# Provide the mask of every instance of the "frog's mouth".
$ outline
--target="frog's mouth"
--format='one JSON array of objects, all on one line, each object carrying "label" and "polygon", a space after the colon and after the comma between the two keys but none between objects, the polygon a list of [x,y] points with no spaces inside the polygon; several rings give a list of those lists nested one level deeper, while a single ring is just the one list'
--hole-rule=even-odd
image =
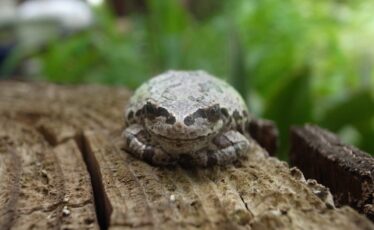
[{"label": "frog's mouth", "polygon": [[214,133],[209,133],[209,135],[189,137],[190,136],[164,136],[164,135],[152,132],[149,132],[151,138],[155,143],[159,144],[161,148],[170,153],[177,154],[192,152],[195,152],[207,146],[209,141],[213,138]]},{"label": "frog's mouth", "polygon": [[192,138],[172,138],[164,136],[160,134],[158,134],[151,132],[152,136],[154,136],[161,139],[171,142],[193,142],[202,141],[206,139],[210,136],[213,134],[209,134],[206,136],[200,136]]}]

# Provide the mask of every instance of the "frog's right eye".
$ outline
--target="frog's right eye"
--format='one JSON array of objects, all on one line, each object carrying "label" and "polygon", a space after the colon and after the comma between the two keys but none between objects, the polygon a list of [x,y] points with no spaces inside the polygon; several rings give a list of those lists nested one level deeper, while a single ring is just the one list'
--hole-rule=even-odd
[{"label": "frog's right eye", "polygon": [[157,109],[155,105],[149,102],[147,102],[143,109],[144,109],[144,112],[147,117],[150,116],[154,116],[156,112]]},{"label": "frog's right eye", "polygon": [[145,117],[151,120],[153,120],[156,116],[157,118],[157,107],[153,104],[149,102],[147,102],[145,106],[143,108],[143,113]]},{"label": "frog's right eye", "polygon": [[150,102],[146,102],[148,103],[143,107],[144,111],[145,117],[152,120],[153,119],[160,116],[165,116],[163,117],[169,118],[170,116],[169,112],[164,108],[160,107],[158,107]]},{"label": "frog's right eye", "polygon": [[127,120],[129,120],[129,121],[133,119],[134,117],[134,112],[133,111],[129,111],[129,113],[127,115]]}]

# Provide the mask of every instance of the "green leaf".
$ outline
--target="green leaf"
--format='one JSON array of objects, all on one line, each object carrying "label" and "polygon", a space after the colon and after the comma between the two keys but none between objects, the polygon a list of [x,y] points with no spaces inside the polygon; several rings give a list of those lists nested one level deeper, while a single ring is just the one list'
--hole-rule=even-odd
[{"label": "green leaf", "polygon": [[286,151],[288,147],[288,138],[289,126],[297,124],[301,124],[312,121],[312,103],[310,89],[310,76],[308,68],[303,68],[297,72],[286,82],[280,87],[278,92],[267,102],[264,117],[275,121],[279,129],[281,145],[278,155],[281,159],[286,159],[287,155]]},{"label": "green leaf", "polygon": [[361,122],[363,123],[358,124],[355,126],[361,135],[360,134],[361,139],[359,143],[357,143],[357,144],[361,150],[365,151],[374,156],[374,115],[371,119]]},{"label": "green leaf", "polygon": [[374,99],[369,89],[364,89],[353,94],[349,96],[344,100],[336,104],[327,110],[324,114],[319,123],[324,127],[329,129],[333,131],[338,131],[342,127],[348,124],[353,124],[353,125],[361,123],[363,121],[372,119],[374,116]]}]

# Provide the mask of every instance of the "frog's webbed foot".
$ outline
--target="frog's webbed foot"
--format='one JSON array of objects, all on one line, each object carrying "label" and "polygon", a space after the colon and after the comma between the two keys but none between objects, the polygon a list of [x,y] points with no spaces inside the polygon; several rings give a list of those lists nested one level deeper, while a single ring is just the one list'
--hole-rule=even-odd
[{"label": "frog's webbed foot", "polygon": [[186,157],[184,162],[187,166],[191,164],[200,166],[205,167],[216,165],[224,165],[229,164],[234,162],[240,158],[246,155],[249,149],[250,145],[248,139],[238,131],[230,130],[218,136],[213,139],[210,148],[199,151],[192,155]]},{"label": "frog's webbed foot", "polygon": [[123,131],[122,135],[124,139],[124,144],[123,148],[135,157],[142,160],[154,165],[170,165],[175,164],[176,161],[177,160],[167,153],[158,146],[154,145],[151,145],[150,138],[148,134],[141,125],[133,124],[128,127]]}]

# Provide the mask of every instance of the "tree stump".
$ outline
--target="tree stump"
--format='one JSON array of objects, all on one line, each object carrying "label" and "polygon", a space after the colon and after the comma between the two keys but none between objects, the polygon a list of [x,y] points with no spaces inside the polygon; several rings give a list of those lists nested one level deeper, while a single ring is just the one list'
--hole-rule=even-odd
[{"label": "tree stump", "polygon": [[30,83],[0,82],[0,229],[204,229],[320,229],[322,225],[324,229],[374,229],[374,225],[367,219],[349,207],[335,208],[329,190],[313,180],[305,180],[303,174],[296,168],[289,168],[287,164],[269,156],[266,151],[251,139],[251,149],[247,158],[233,165],[203,169],[187,169],[179,167],[166,168],[154,167],[132,157],[121,149],[122,142],[120,134],[124,124],[122,114],[123,108],[131,93],[123,88],[92,86],[72,87]]},{"label": "tree stump", "polygon": [[329,187],[334,195],[335,202],[338,206],[349,205],[353,207],[366,215],[374,222],[374,158],[368,154],[352,146],[344,144],[333,134],[316,126],[308,125],[302,127],[293,127],[291,131],[291,153],[290,151],[291,164],[300,168],[307,178],[314,178],[324,185]]}]

